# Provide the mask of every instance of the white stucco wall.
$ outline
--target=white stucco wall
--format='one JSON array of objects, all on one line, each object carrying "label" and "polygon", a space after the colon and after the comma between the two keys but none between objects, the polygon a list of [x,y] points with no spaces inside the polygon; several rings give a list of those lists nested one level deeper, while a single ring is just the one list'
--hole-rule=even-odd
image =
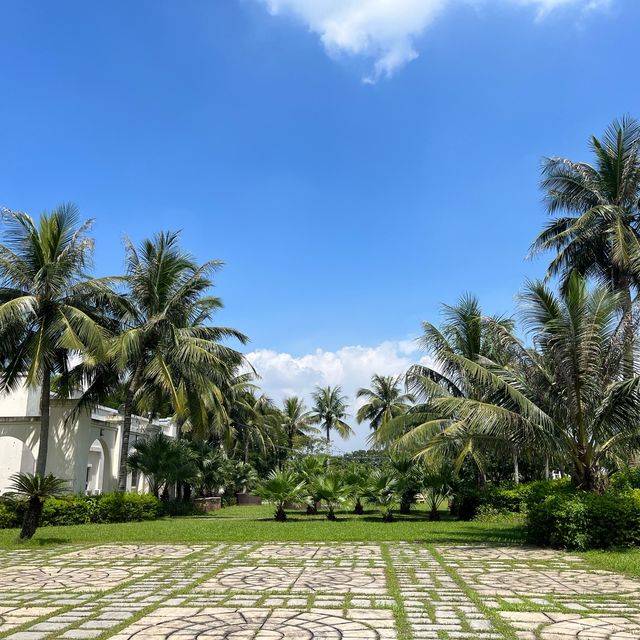
[{"label": "white stucco wall", "polygon": [[[87,490],[104,492],[116,490],[122,437],[122,418],[117,411],[106,407],[97,407],[91,412],[85,411],[73,416],[74,400],[52,400],[50,412],[50,427],[47,464],[47,471],[67,480],[73,493],[83,493]],[[39,390],[23,388],[14,393],[0,396],[0,494],[7,490],[10,476],[19,471],[33,472],[38,452],[40,427],[39,410]],[[132,420],[132,432],[130,447],[134,445],[137,438],[161,430],[171,437],[175,437],[175,426],[171,420],[161,420],[151,423],[145,418],[134,416]],[[131,473],[127,484],[130,490],[145,491],[147,484],[143,476],[139,476],[136,488],[131,486]],[[90,464],[91,470],[87,488],[87,471]]]}]

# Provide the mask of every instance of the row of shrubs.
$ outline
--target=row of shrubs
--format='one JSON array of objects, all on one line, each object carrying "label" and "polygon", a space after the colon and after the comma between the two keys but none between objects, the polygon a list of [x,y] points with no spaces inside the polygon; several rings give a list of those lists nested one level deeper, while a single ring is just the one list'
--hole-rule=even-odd
[{"label": "row of shrubs", "polygon": [[[165,513],[165,507],[161,501],[152,495],[128,493],[107,493],[96,497],[74,496],[47,499],[43,508],[41,526],[86,524],[91,523],[110,523],[151,520],[156,519]],[[27,506],[26,501],[4,497],[0,502],[0,528],[13,528],[21,526]]]},{"label": "row of shrubs", "polygon": [[482,489],[464,488],[456,493],[451,504],[452,512],[462,519],[484,518],[488,515],[502,515],[518,513],[526,516],[527,537],[530,542],[538,545],[577,550],[593,548],[619,548],[640,545],[640,467],[622,470],[612,475],[608,489],[601,494],[577,490],[568,478],[560,480],[535,482],[517,485],[488,485]]}]

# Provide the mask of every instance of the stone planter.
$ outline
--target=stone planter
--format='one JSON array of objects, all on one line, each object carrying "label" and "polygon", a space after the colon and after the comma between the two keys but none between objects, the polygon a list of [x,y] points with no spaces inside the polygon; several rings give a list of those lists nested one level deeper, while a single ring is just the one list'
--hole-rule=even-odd
[{"label": "stone planter", "polygon": [[262,504],[262,500],[260,496],[255,495],[247,493],[236,493],[237,502],[238,506],[259,506]]},{"label": "stone planter", "polygon": [[214,497],[199,498],[195,499],[194,503],[197,508],[204,513],[209,513],[209,512],[221,509],[222,505],[220,496],[212,496]]}]

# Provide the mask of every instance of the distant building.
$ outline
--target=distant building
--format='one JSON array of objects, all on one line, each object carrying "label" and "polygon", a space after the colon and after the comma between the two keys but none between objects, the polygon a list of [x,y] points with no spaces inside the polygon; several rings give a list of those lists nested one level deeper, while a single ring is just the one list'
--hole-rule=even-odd
[{"label": "distant building", "polygon": [[[47,471],[67,480],[73,493],[97,494],[116,490],[122,437],[123,416],[116,410],[101,406],[72,415],[76,400],[59,400],[52,398]],[[0,495],[8,490],[9,478],[16,472],[33,472],[38,451],[40,426],[39,403],[40,389],[24,387],[17,391],[0,397]],[[170,419],[150,420],[133,415],[130,442],[130,449],[140,437],[162,431],[169,437],[176,437],[176,426]],[[142,492],[146,489],[146,482],[141,474],[129,472],[126,490]]]}]

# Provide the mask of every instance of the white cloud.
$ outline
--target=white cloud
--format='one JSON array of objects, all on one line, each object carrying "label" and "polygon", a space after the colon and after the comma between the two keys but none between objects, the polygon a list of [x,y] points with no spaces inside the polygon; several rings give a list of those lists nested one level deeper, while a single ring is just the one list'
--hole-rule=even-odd
[{"label": "white cloud", "polygon": [[[290,14],[303,23],[312,32],[318,34],[328,54],[332,56],[340,55],[363,56],[373,60],[373,71],[362,80],[372,83],[383,77],[389,77],[398,69],[418,57],[415,41],[445,8],[455,3],[477,4],[490,3],[496,0],[256,0],[265,5],[273,15]],[[572,6],[581,12],[608,6],[612,0],[499,0],[508,3],[536,8],[538,18],[544,17],[556,8]]]},{"label": "white cloud", "polygon": [[425,364],[430,362],[427,356],[417,350],[414,340],[388,341],[374,347],[346,346],[336,351],[324,351],[319,349],[312,353],[298,357],[286,353],[263,349],[252,352],[246,355],[261,377],[260,384],[265,393],[279,403],[287,396],[294,395],[303,396],[309,406],[311,393],[316,385],[341,385],[345,394],[350,399],[349,422],[356,431],[356,436],[346,442],[337,443],[337,448],[347,450],[365,448],[369,429],[368,425],[357,425],[355,418],[356,408],[355,397],[357,390],[361,387],[370,385],[371,376],[375,373],[382,375],[397,375],[405,372],[409,366],[418,362]]}]

